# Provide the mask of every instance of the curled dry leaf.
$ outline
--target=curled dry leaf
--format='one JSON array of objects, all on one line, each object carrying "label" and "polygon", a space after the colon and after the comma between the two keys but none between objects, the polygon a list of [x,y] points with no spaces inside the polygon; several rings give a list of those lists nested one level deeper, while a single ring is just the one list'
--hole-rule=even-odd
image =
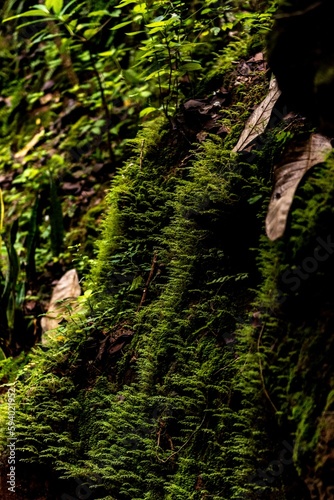
[{"label": "curled dry leaf", "polygon": [[54,330],[65,316],[69,308],[75,308],[76,304],[76,299],[80,296],[81,292],[77,272],[74,268],[66,272],[58,282],[53,291],[49,307],[45,317],[42,318],[41,323],[43,333],[50,330]]},{"label": "curled dry leaf", "polygon": [[274,188],[268,209],[266,220],[266,232],[269,239],[273,241],[282,236],[285,230],[288,214],[298,185],[304,174],[312,167],[317,164],[324,162],[328,153],[331,151],[332,147],[328,138],[320,134],[311,134],[309,138],[300,144],[291,146],[284,155],[282,160],[274,169]]},{"label": "curled dry leaf", "polygon": [[250,144],[255,139],[264,132],[268,124],[274,107],[281,94],[275,78],[273,78],[270,83],[268,95],[266,97],[255,110],[247,121],[244,129],[236,145],[233,149],[234,152],[238,152],[246,149]]}]

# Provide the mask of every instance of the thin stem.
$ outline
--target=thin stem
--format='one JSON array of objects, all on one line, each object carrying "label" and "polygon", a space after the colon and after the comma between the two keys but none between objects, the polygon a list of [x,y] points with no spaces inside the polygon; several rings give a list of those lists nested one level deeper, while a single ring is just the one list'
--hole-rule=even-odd
[{"label": "thin stem", "polygon": [[110,131],[111,118],[109,108],[106,99],[105,93],[100,75],[96,65],[96,61],[90,47],[88,43],[88,49],[89,55],[92,66],[97,79],[99,90],[101,95],[102,105],[105,114],[107,125],[107,144],[109,156],[111,163],[114,163],[115,159],[114,153],[112,149],[112,141]]}]

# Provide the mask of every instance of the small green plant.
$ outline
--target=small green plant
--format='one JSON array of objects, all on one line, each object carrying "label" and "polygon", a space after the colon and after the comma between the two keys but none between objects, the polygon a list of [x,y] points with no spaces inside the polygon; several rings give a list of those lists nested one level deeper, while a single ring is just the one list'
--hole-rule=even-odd
[{"label": "small green plant", "polygon": [[[228,20],[233,18],[231,0],[221,7],[216,0],[211,0],[197,10],[195,1],[191,6],[180,0],[167,3],[163,0],[155,0],[149,4],[143,0],[121,1],[115,10],[109,11],[105,9],[89,12],[85,11],[84,3],[69,2],[64,4],[61,0],[46,0],[44,4],[35,5],[29,10],[5,19],[9,21],[32,17],[33,20],[24,22],[17,29],[23,29],[42,22],[42,26],[31,39],[33,43],[43,42],[50,46],[52,40],[58,49],[62,63],[75,90],[79,91],[80,85],[71,53],[80,53],[81,60],[89,63],[95,76],[106,123],[106,131],[110,161],[114,160],[110,130],[114,125],[108,97],[120,95],[126,90],[131,100],[138,99],[142,104],[149,103],[139,112],[142,118],[160,108],[169,119],[184,95],[192,91],[197,81],[202,78],[205,71],[205,58],[209,46],[218,42],[235,23]],[[93,42],[107,30],[111,30],[113,39],[117,39],[120,33],[131,41],[129,49],[121,45],[97,54]],[[113,86],[102,77],[102,71],[113,77]],[[117,82],[115,71],[120,72],[121,79]],[[126,66],[124,66],[125,59],[130,57]],[[117,18],[123,21],[115,24]],[[132,51],[134,44],[138,50]]]},{"label": "small green plant", "polygon": [[[138,30],[127,34],[139,38],[139,51],[133,66],[141,72],[141,77],[152,86],[158,89],[159,106],[163,111],[166,117],[170,119],[179,103],[185,97],[185,92],[181,87],[193,89],[197,81],[202,77],[205,70],[203,63],[203,57],[209,44],[214,43],[214,37],[223,36],[226,26],[223,15],[231,9],[231,2],[226,2],[225,6],[217,6],[215,1],[211,1],[197,9],[194,2],[191,6],[180,0],[167,3],[160,0],[156,0],[148,6],[146,2],[140,0],[133,2],[124,0],[120,3],[119,8],[127,8],[131,4],[136,4],[132,7],[130,20],[112,27],[115,30],[121,29],[130,24],[138,26]],[[141,111],[141,116],[145,116],[155,110],[154,106],[149,106]]]},{"label": "small green plant", "polygon": [[[18,228],[18,220],[14,221],[10,228],[9,233],[2,237],[4,222],[4,207],[2,191],[0,189],[0,283],[0,340],[2,347],[2,351],[8,355],[12,353],[12,349],[15,348],[15,339],[14,335],[15,331],[17,316],[23,301],[25,293],[24,283],[19,282],[19,260],[15,246],[15,242]],[[5,253],[2,252],[3,247],[2,242],[4,242],[5,249]]]}]

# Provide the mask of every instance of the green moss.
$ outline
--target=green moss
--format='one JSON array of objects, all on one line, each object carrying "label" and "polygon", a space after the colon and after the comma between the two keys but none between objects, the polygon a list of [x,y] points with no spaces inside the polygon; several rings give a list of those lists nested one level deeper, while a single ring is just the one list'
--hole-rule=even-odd
[{"label": "green moss", "polygon": [[[190,145],[175,131],[169,131],[161,120],[150,121],[133,142],[132,156],[115,175],[106,202],[108,207],[96,261],[87,285],[92,294],[85,303],[85,316],[74,316],[68,325],[61,325],[58,334],[46,348],[36,350],[29,365],[18,381],[19,406],[18,421],[19,447],[22,459],[37,464],[43,464],[70,482],[78,478],[91,482],[96,499],[230,499],[285,498],[284,475],[272,484],[261,481],[257,471],[267,470],[279,454],[282,440],[295,441],[294,459],[302,474],[318,439],[317,419],[329,401],[331,372],[322,368],[330,358],[332,346],[327,337],[331,324],[324,311],[331,303],[321,292],[315,299],[309,292],[331,277],[332,265],[329,259],[319,275],[309,276],[294,295],[281,278],[285,271],[294,269],[312,249],[317,235],[325,237],[332,221],[333,163],[331,158],[326,164],[311,171],[298,190],[284,238],[271,244],[263,234],[264,219],[270,195],[272,166],[282,152],[286,140],[279,127],[266,134],[261,148],[248,164],[230,152],[252,108],[260,102],[267,90],[264,76],[252,94],[244,87],[235,92],[231,109],[222,117],[233,130],[225,140],[210,135],[201,145]],[[328,391],[318,395],[319,372]],[[306,319],[304,301],[310,309]]]},{"label": "green moss", "polygon": [[[264,238],[259,249],[259,262],[264,280],[259,290],[256,308],[262,309],[263,331],[261,338],[262,366],[265,386],[271,401],[278,411],[280,424],[290,435],[289,439],[294,440],[294,460],[299,472],[303,477],[314,460],[320,437],[320,417],[326,409],[326,404],[332,389],[332,373],[330,360],[333,352],[332,329],[332,315],[329,311],[333,300],[331,289],[334,268],[331,253],[323,262],[319,261],[316,272],[303,272],[304,278],[297,278],[296,269],[304,269],[305,258],[314,257],[314,251],[321,241],[326,242],[331,233],[333,217],[333,180],[334,164],[331,156],[324,165],[314,167],[298,189],[284,238],[276,243],[268,243]],[[255,329],[253,334],[255,343],[258,334]]]},{"label": "green moss", "polygon": [[[235,223],[241,223],[239,207],[246,204],[255,169],[239,166],[217,137],[208,138],[193,155],[194,161],[183,171],[174,170],[172,156],[166,164],[164,155],[154,166],[151,159],[156,153],[154,137],[142,157],[143,137],[138,137],[136,155],[116,176],[107,201],[110,207],[105,223],[104,234],[96,267],[92,275],[93,298],[89,301],[90,311],[86,321],[73,318],[72,326],[60,330],[59,340],[43,354],[45,361],[25,377],[19,388],[21,405],[28,405],[29,413],[19,412],[20,451],[24,460],[43,463],[57,470],[65,478],[81,477],[93,480],[98,472],[106,491],[118,498],[199,498],[208,494],[216,498],[238,499],[248,494],[250,498],[254,487],[246,482],[263,447],[257,442],[262,432],[253,432],[261,413],[253,406],[259,392],[258,365],[253,360],[244,373],[251,385],[244,385],[239,379],[240,362],[236,355],[248,350],[247,341],[236,348],[226,343],[233,338],[238,316],[253,297],[248,289],[256,264],[247,243],[235,235]],[[124,331],[133,331],[134,340],[117,365],[108,364],[108,350],[103,354],[104,340],[110,342]],[[131,270],[131,279],[120,280],[110,288],[110,280],[116,272],[125,278]],[[146,283],[153,268],[147,294],[143,302],[143,290],[132,283]],[[91,370],[84,376],[82,372],[83,358]],[[249,218],[255,217],[256,211],[250,211]],[[98,498],[105,498],[102,489]],[[29,438],[24,431],[29,427]]]}]

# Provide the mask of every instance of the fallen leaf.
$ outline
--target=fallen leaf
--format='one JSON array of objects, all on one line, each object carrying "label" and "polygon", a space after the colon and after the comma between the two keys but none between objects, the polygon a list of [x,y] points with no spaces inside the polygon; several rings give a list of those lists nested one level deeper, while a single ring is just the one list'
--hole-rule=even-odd
[{"label": "fallen leaf", "polygon": [[184,107],[186,110],[200,108],[205,105],[207,101],[204,99],[197,100],[191,99],[184,103]]},{"label": "fallen leaf", "polygon": [[208,132],[202,131],[200,131],[196,136],[196,137],[199,142],[203,142],[206,138],[208,134]]},{"label": "fallen leaf", "polygon": [[281,162],[274,168],[274,173],[275,181],[274,188],[268,209],[266,220],[266,232],[269,239],[273,241],[282,236],[285,230],[288,215],[298,184],[306,172],[315,165],[324,162],[328,153],[331,151],[332,147],[328,138],[320,134],[311,134],[307,140],[298,145],[295,144],[286,151]]},{"label": "fallen leaf", "polygon": [[62,187],[61,185],[63,191],[75,191],[75,194],[78,194],[81,190],[83,186],[83,182],[81,181],[77,181],[79,182],[66,182],[62,183]]},{"label": "fallen leaf", "polygon": [[46,94],[40,97],[40,99],[39,99],[41,104],[44,105],[51,101],[52,101],[53,97],[53,94],[49,93]]},{"label": "fallen leaf", "polygon": [[113,342],[112,342],[110,348],[109,346],[108,352],[110,355],[115,353],[122,349],[128,339],[129,339],[133,336],[133,332],[132,332],[128,334],[124,334],[119,337]]},{"label": "fallen leaf", "polygon": [[260,104],[255,110],[247,121],[244,129],[236,145],[233,149],[234,153],[245,149],[255,139],[264,132],[268,124],[274,107],[281,93],[277,85],[276,79],[274,77],[269,84],[269,92],[265,99]]},{"label": "fallen leaf", "polygon": [[111,335],[107,337],[101,342],[100,341],[100,346],[99,351],[97,356],[97,360],[102,360],[102,357],[107,353],[111,355],[117,352],[122,349],[126,342],[128,342],[133,336],[134,332],[127,330],[122,330],[122,328],[119,332],[115,332]]},{"label": "fallen leaf", "polygon": [[34,136],[21,150],[14,154],[14,158],[18,160],[20,160],[24,158],[27,154],[39,141],[44,134],[45,132],[44,128],[42,128],[38,133],[34,135]]},{"label": "fallen leaf", "polygon": [[44,91],[48,90],[54,86],[54,82],[53,80],[49,80],[47,81],[43,84],[43,85],[41,90]]},{"label": "fallen leaf", "polygon": [[264,61],[264,56],[263,52],[260,52],[256,54],[247,61],[248,63],[253,62],[260,62]]},{"label": "fallen leaf", "polygon": [[42,318],[41,323],[43,333],[50,330],[54,330],[67,314],[69,310],[75,306],[77,297],[79,297],[81,293],[77,272],[74,268],[65,273],[54,288],[48,310],[45,316]]},{"label": "fallen leaf", "polygon": [[238,73],[243,76],[247,76],[251,73],[251,69],[250,68],[245,61],[243,61],[239,63],[237,69]]}]

